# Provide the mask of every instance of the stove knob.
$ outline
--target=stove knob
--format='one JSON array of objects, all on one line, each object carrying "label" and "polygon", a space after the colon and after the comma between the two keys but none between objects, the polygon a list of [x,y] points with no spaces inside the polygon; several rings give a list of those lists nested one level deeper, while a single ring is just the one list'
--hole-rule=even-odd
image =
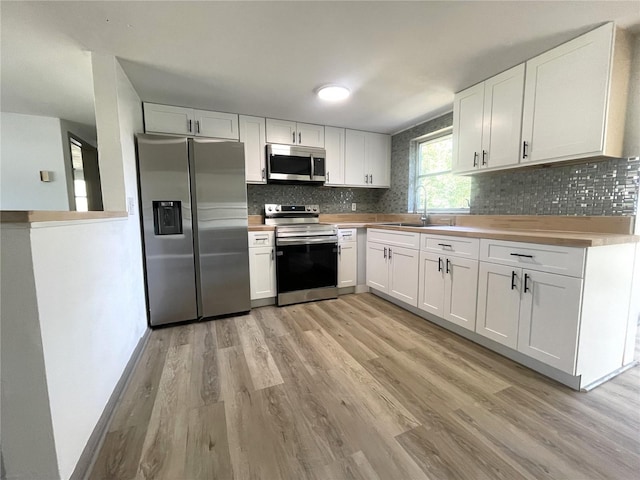
[{"label": "stove knob", "polygon": [[313,208],[313,211],[316,212],[317,210],[317,208]]},{"label": "stove knob", "polygon": [[278,206],[276,206],[276,211],[280,211],[280,207]]},{"label": "stove knob", "polygon": [[268,207],[268,211],[272,211],[272,207],[270,207],[272,206]]},{"label": "stove knob", "polygon": [[311,210],[311,208],[310,207],[306,207],[306,211],[310,212]]}]

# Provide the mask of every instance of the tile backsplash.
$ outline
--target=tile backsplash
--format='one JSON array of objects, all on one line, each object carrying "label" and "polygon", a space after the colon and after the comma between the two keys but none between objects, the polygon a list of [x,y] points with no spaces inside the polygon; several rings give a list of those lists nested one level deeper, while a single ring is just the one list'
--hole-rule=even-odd
[{"label": "tile backsplash", "polygon": [[321,213],[352,213],[351,204],[356,203],[356,213],[377,213],[379,201],[384,192],[383,189],[324,187],[305,185],[268,184],[266,185],[247,185],[249,215],[260,215],[264,213],[264,203],[291,204],[319,204]]},{"label": "tile backsplash", "polygon": [[471,190],[471,214],[562,215],[636,215],[638,207],[640,164],[640,158],[628,159],[624,158],[593,161],[579,164],[478,174],[472,177]]}]

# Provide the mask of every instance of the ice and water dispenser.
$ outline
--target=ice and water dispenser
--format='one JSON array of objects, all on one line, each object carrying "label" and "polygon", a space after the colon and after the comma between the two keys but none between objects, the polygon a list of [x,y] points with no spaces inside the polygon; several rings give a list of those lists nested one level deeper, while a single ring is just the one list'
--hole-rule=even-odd
[{"label": "ice and water dispenser", "polygon": [[155,235],[179,235],[183,233],[181,209],[182,209],[182,201],[168,201],[153,201],[154,223],[154,229]]}]

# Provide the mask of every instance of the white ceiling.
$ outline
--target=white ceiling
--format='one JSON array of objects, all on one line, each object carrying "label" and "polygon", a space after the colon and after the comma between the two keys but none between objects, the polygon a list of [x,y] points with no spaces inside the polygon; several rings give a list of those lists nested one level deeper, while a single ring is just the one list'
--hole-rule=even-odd
[{"label": "white ceiling", "polygon": [[[88,124],[94,123],[90,50],[116,54],[142,100],[148,101],[392,133],[451,109],[454,93],[609,20],[640,33],[640,1],[628,1],[524,1],[310,2],[212,2],[90,2],[1,2],[1,110],[59,117]],[[342,104],[323,104],[314,96],[314,89],[326,83],[340,83],[352,89],[352,97]]]}]

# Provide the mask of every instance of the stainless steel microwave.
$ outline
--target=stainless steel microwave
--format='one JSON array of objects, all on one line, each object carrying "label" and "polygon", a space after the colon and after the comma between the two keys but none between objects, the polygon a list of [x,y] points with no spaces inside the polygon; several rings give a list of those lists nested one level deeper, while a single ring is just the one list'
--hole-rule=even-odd
[{"label": "stainless steel microwave", "polygon": [[268,144],[266,148],[267,150],[267,160],[268,182],[298,183],[299,182],[321,184],[325,182],[326,178],[326,153],[324,149],[309,147],[295,146],[275,144]]}]

